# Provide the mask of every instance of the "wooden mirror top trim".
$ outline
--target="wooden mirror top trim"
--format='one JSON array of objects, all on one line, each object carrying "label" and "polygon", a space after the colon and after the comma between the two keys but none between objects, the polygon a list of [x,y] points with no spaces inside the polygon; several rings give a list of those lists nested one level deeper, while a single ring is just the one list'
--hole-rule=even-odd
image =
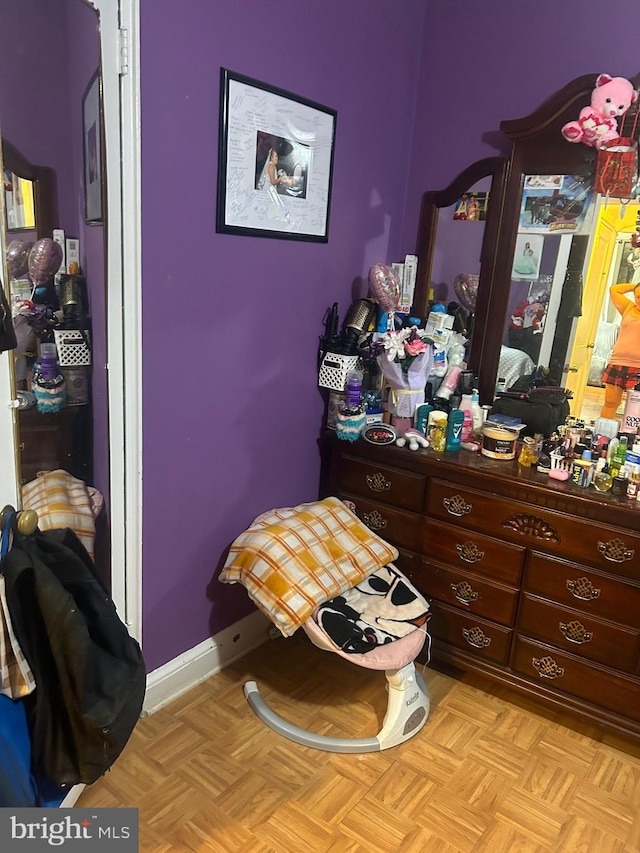
[{"label": "wooden mirror top trim", "polygon": [[34,183],[34,201],[36,224],[36,234],[38,239],[45,237],[51,237],[53,229],[57,226],[58,215],[57,204],[57,192],[55,171],[49,167],[35,165],[29,162],[14,145],[4,138],[2,144],[2,155],[4,168]]}]

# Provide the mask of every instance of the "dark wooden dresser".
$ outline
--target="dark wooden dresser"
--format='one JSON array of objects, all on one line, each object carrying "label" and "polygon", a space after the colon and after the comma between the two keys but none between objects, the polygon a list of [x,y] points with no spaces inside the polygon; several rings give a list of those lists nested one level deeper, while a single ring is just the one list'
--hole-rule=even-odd
[{"label": "dark wooden dresser", "polygon": [[18,411],[18,425],[20,441],[20,453],[22,484],[34,480],[40,470],[64,469],[79,479],[91,484],[92,480],[92,419],[91,406],[86,406],[66,407],[55,413],[41,413],[35,407]]},{"label": "dark wooden dresser", "polygon": [[555,481],[533,470],[465,451],[446,453],[373,445],[361,439],[351,445],[328,433],[322,438],[323,470],[320,496],[335,495],[353,502],[360,520],[400,550],[398,565],[432,604],[433,662],[477,672],[532,695],[542,704],[574,714],[623,735],[640,740],[640,503]]}]

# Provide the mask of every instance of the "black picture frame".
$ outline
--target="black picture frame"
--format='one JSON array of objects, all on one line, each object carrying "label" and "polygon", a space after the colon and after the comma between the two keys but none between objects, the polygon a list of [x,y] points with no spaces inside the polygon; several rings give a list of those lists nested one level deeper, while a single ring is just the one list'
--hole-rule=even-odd
[{"label": "black picture frame", "polygon": [[103,224],[103,203],[104,193],[102,111],[102,83],[100,74],[98,69],[93,75],[83,95],[82,104],[85,215],[85,222],[90,225]]},{"label": "black picture frame", "polygon": [[334,109],[221,67],[218,178],[216,232],[223,233],[325,243],[328,239],[337,113]]}]

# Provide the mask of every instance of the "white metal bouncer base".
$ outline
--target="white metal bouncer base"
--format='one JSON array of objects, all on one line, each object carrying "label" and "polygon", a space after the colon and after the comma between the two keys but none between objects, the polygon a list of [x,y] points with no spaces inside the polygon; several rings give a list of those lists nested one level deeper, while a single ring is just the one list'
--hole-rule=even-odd
[{"label": "white metal bouncer base", "polygon": [[289,723],[269,708],[260,695],[256,681],[247,681],[244,686],[244,693],[249,705],[259,718],[270,728],[286,738],[302,745],[321,750],[339,753],[360,753],[381,751],[395,746],[416,735],[427,721],[430,709],[428,690],[421,675],[415,669],[412,661],[400,669],[384,671],[387,679],[388,705],[381,730],[375,737],[359,739],[337,738],[316,734]]}]

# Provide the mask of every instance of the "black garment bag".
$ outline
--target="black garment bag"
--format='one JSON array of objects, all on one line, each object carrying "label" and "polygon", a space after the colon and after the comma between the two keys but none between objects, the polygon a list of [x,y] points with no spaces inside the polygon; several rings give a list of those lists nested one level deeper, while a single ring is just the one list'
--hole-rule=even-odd
[{"label": "black garment bag", "polygon": [[146,671],[140,647],[127,631],[85,548],[71,529],[40,531],[25,537],[15,531],[13,548],[1,559],[0,570],[4,573],[9,611],[16,637],[35,676],[36,689],[25,701],[31,740],[33,769],[58,785],[89,784],[104,774],[122,751],[140,715],[146,686]]}]

